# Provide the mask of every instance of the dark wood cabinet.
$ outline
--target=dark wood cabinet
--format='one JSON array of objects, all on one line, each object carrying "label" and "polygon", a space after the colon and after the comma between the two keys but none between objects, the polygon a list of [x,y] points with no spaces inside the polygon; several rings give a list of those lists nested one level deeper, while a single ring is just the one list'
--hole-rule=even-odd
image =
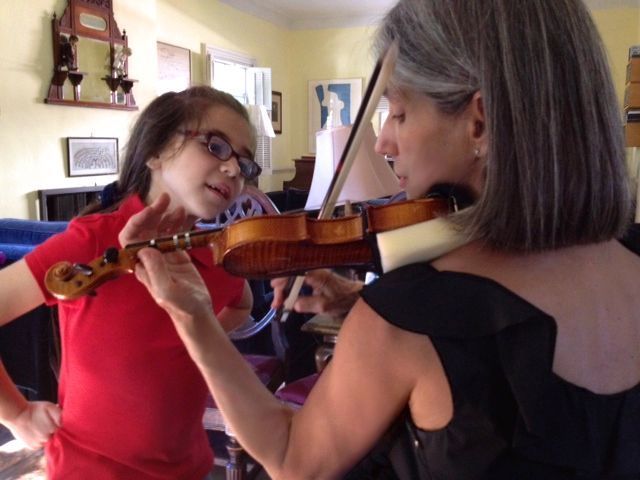
[{"label": "dark wood cabinet", "polygon": [[40,220],[56,221],[60,220],[65,221],[69,220],[76,215],[81,210],[89,204],[100,199],[103,186],[95,186],[91,187],[84,187],[38,190]]},{"label": "dark wood cabinet", "polygon": [[289,181],[283,181],[283,189],[286,190],[290,188],[294,188],[300,190],[309,191],[311,185],[315,163],[315,156],[303,156],[299,159],[294,159],[295,167],[295,176]]}]

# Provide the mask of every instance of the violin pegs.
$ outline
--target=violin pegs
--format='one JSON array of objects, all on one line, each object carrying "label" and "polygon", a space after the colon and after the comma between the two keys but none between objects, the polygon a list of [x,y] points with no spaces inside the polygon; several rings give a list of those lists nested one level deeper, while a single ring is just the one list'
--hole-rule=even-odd
[{"label": "violin pegs", "polygon": [[78,263],[73,264],[73,269],[77,272],[81,273],[83,275],[87,276],[91,276],[93,273],[93,268],[90,266],[86,264]]},{"label": "violin pegs", "polygon": [[108,247],[105,251],[103,255],[103,263],[108,264],[114,264],[118,262],[119,256],[119,252],[117,248],[113,247]]}]

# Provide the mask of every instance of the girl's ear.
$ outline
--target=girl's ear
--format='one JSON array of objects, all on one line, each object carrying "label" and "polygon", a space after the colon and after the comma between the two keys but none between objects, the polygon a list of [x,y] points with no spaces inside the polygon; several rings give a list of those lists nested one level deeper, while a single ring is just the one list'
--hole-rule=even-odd
[{"label": "girl's ear", "polygon": [[150,170],[155,170],[159,168],[161,163],[161,159],[160,156],[155,156],[146,162],[146,164]]},{"label": "girl's ear", "polygon": [[487,133],[486,122],[482,94],[478,91],[473,96],[468,107],[470,110],[470,138],[478,152],[480,157],[484,157],[487,153],[488,134]]}]

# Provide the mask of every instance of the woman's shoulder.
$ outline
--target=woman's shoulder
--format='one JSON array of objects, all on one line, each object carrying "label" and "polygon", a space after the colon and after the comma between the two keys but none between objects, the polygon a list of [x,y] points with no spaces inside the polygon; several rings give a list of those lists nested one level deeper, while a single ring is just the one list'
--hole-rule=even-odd
[{"label": "woman's shoulder", "polygon": [[495,281],[485,277],[463,272],[438,270],[428,263],[418,263],[405,266],[387,273],[374,283],[365,287],[362,292],[362,298],[371,308],[388,321],[404,329],[433,336],[456,337],[473,337],[493,334],[509,326],[536,318],[547,318],[544,313]]}]

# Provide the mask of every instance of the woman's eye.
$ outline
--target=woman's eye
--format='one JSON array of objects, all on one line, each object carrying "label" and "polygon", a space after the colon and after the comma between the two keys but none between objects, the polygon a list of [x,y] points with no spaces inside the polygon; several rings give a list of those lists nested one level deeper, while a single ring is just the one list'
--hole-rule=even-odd
[{"label": "woman's eye", "polygon": [[397,114],[392,114],[391,116],[394,120],[399,121],[403,121],[405,118],[405,114],[403,113],[399,113]]}]

